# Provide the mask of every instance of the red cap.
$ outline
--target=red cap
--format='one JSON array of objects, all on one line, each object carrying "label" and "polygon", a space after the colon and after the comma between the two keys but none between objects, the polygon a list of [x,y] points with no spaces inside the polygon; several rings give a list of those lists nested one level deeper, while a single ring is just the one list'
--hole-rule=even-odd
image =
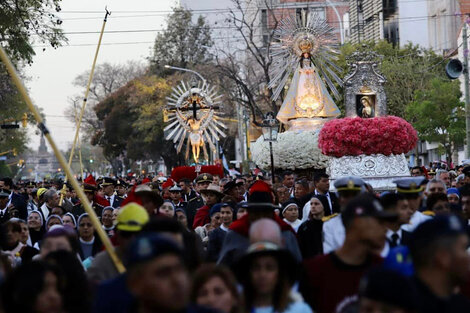
[{"label": "red cap", "polygon": [[141,184],[151,183],[151,180],[147,177],[143,179]]},{"label": "red cap", "polygon": [[91,175],[89,175],[89,176],[85,178],[83,182],[85,183],[83,184],[86,184],[91,185],[96,187],[97,185],[97,184],[93,176]]},{"label": "red cap", "polygon": [[123,207],[127,204],[133,202],[142,205],[143,203],[140,197],[139,197],[135,194],[135,190],[137,186],[138,185],[134,186],[128,194],[126,198],[121,204],[121,207]]},{"label": "red cap", "polygon": [[272,191],[269,185],[265,182],[261,180],[258,180],[254,182],[249,189],[249,195],[250,195],[255,192],[264,192],[271,193]]},{"label": "red cap", "polygon": [[162,184],[161,188],[164,189],[169,188],[175,185],[175,181],[170,178],[168,178],[167,181]]},{"label": "red cap", "polygon": [[269,185],[265,182],[261,180],[256,180],[251,186],[248,191],[248,202],[263,203],[273,203],[274,201],[273,193]]}]

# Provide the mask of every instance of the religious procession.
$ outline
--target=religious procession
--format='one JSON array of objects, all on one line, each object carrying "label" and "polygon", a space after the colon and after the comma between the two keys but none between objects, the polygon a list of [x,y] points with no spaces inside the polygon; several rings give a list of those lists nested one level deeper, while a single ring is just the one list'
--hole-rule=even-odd
[{"label": "religious procession", "polygon": [[467,29],[470,22],[470,0],[377,1],[373,0],[264,1],[246,0],[112,1],[29,0],[0,4],[0,312],[14,313],[161,313],[449,313],[470,312],[470,103]]}]

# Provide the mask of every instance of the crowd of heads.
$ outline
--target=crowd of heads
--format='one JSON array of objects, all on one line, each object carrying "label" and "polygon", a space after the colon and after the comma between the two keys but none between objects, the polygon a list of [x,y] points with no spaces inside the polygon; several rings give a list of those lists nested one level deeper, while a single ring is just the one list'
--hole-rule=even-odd
[{"label": "crowd of heads", "polygon": [[[6,312],[193,312],[260,312],[265,308],[278,312],[404,312],[424,312],[422,284],[436,297],[464,307],[470,270],[468,227],[470,216],[470,168],[455,169],[455,173],[440,169],[431,174],[416,166],[411,169],[412,178],[397,179],[395,190],[376,190],[360,178],[352,176],[331,181],[328,175],[321,172],[306,177],[287,171],[273,178],[261,173],[231,176],[199,173],[194,177],[174,179],[162,176],[85,178],[80,184],[92,211],[87,208],[71,186],[61,181],[14,182],[9,178],[0,178],[0,260],[1,308]],[[109,240],[126,269],[124,275],[119,272],[110,253],[104,249],[103,240]]]}]

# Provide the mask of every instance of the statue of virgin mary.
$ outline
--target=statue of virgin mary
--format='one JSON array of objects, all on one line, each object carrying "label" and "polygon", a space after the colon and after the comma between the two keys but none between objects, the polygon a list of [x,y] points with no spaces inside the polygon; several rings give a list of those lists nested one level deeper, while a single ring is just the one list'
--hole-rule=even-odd
[{"label": "statue of virgin mary", "polygon": [[272,79],[267,87],[273,88],[273,100],[277,99],[282,92],[289,78],[291,78],[290,85],[276,118],[291,129],[316,129],[316,125],[320,125],[330,118],[334,118],[340,115],[340,111],[334,102],[327,89],[326,85],[335,96],[339,99],[339,94],[333,81],[342,86],[342,81],[335,72],[341,71],[335,63],[337,51],[334,47],[335,37],[330,26],[314,12],[308,14],[302,10],[301,18],[292,17],[282,20],[279,28],[275,32],[275,42],[272,47],[273,64],[271,74]]},{"label": "statue of virgin mary", "polygon": [[277,119],[283,123],[290,126],[293,120],[300,118],[333,118],[340,115],[340,111],[329,94],[324,84],[319,75],[310,55],[311,45],[307,39],[300,42],[299,47],[303,52],[293,76],[290,86],[282,105],[277,115]]}]

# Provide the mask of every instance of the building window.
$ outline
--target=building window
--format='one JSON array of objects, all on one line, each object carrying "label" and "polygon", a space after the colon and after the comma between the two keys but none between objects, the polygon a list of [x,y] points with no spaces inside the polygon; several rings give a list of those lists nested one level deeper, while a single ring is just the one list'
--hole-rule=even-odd
[{"label": "building window", "polygon": [[297,8],[296,11],[296,15],[298,19],[301,19],[302,11],[305,11],[309,13],[312,12],[316,12],[320,19],[322,20],[326,20],[326,16],[325,9],[324,7],[304,7],[302,8]]},{"label": "building window", "polygon": [[267,11],[266,9],[262,9],[261,12],[261,24],[263,31],[266,31],[268,28],[268,22]]},{"label": "building window", "polygon": [[313,7],[315,8],[311,8],[310,7],[309,12],[316,12],[320,19],[322,20],[326,20],[326,16],[325,9],[324,7]]}]

